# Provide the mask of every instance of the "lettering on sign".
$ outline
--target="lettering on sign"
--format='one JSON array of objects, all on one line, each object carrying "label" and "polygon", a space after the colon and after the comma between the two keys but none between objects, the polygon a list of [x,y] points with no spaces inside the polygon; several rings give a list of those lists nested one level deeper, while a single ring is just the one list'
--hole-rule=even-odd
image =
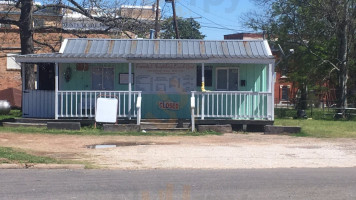
[{"label": "lettering on sign", "polygon": [[179,103],[177,102],[168,102],[163,101],[159,102],[159,108],[165,110],[179,110]]}]

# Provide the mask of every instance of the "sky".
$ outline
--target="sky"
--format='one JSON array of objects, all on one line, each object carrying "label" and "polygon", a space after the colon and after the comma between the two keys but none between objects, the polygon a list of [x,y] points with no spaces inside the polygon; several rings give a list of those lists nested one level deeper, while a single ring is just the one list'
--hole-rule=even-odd
[{"label": "sky", "polygon": [[[200,23],[202,27],[200,31],[206,36],[205,40],[219,40],[223,39],[224,35],[229,34],[241,32],[253,32],[245,27],[244,28],[240,18],[243,14],[249,11],[258,9],[251,0],[176,0],[176,8],[178,17],[188,18],[192,17],[193,18]],[[162,10],[165,15],[172,15],[172,8],[170,3],[166,3],[161,0],[161,5],[160,6]]]}]

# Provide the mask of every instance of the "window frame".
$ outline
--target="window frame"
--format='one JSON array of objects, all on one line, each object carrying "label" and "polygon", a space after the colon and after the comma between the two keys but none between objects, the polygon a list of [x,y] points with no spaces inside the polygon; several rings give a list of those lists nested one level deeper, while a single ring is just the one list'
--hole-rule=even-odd
[{"label": "window frame", "polygon": [[[217,67],[216,70],[216,74],[215,87],[217,91],[231,91],[229,90],[230,86],[229,88],[230,71],[231,69],[235,70],[233,69],[237,70],[238,75],[237,80],[238,83],[237,90],[232,90],[235,91],[239,91],[240,87],[240,68],[238,67]],[[218,86],[218,70],[226,70],[227,72],[226,84],[227,88],[225,89],[219,89]]]},{"label": "window frame", "polygon": [[[113,87],[112,90],[115,90],[115,68],[113,67],[105,67],[97,66],[93,66],[91,70],[91,80],[92,78],[91,83],[92,81],[91,86],[92,90],[109,91],[111,91],[111,89],[105,89],[104,86],[104,68],[111,69],[113,70],[113,74],[111,75],[113,75],[112,84]],[[94,71],[92,71],[96,68],[101,69],[101,89],[94,89],[94,85],[93,80],[94,82],[93,75]]]}]

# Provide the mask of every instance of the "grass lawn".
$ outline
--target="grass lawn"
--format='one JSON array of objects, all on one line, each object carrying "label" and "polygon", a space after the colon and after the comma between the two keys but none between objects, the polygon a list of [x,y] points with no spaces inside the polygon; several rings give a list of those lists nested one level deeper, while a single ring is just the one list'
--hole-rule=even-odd
[{"label": "grass lawn", "polygon": [[64,162],[62,162],[52,158],[47,157],[43,157],[31,155],[24,152],[7,147],[0,147],[0,164],[5,163],[43,163],[47,164],[52,163],[57,163],[59,164]]},{"label": "grass lawn", "polygon": [[15,118],[21,117],[22,115],[21,110],[12,109],[9,114],[5,115],[0,115],[0,120]]},{"label": "grass lawn", "polygon": [[287,119],[275,119],[275,125],[292,126],[301,126],[302,132],[296,135],[298,136],[302,136],[322,138],[356,138],[356,121],[342,121],[320,120],[309,120]]}]

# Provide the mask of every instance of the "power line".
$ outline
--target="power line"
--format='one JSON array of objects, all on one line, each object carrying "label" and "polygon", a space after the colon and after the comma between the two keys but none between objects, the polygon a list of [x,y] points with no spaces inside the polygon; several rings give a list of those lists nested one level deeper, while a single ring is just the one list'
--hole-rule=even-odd
[{"label": "power line", "polygon": [[223,28],[228,29],[229,29],[229,28],[215,22],[211,20],[196,12],[192,10],[178,1],[177,3],[179,3],[179,4],[187,9],[192,12],[196,14],[197,15],[198,15],[214,24]]},{"label": "power line", "polygon": [[[225,19],[223,20],[228,21],[235,23],[237,22],[227,18],[225,18],[210,12],[207,12],[207,13],[207,14],[212,15],[221,19]],[[205,10],[199,7],[195,6],[188,2],[186,1],[188,0],[184,0],[185,2],[186,3],[193,6],[198,9],[199,9],[204,12],[206,13],[206,12]]]},{"label": "power line", "polygon": [[226,30],[238,32],[243,31],[245,30],[240,30],[228,28],[223,28],[219,27],[209,26],[201,25],[201,27],[215,29]]}]

